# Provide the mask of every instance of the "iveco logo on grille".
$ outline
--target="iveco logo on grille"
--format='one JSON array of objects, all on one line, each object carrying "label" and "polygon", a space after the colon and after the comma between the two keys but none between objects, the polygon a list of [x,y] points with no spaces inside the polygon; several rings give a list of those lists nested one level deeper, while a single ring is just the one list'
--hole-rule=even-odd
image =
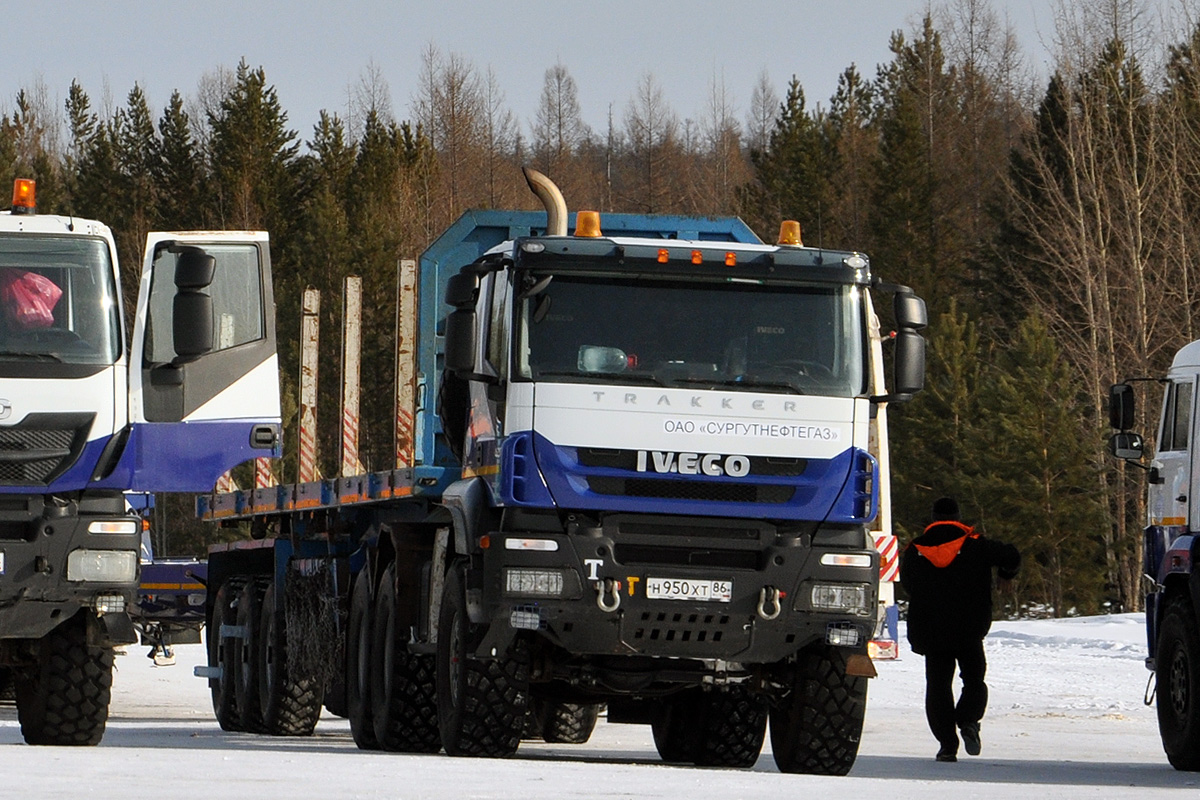
[{"label": "iveco logo on grille", "polygon": [[9,400],[0,398],[0,421],[10,417],[12,413],[12,407]]},{"label": "iveco logo on grille", "polygon": [[750,458],[742,455],[698,454],[700,453],[646,451],[638,450],[637,454],[636,471],[641,472],[673,473],[682,474],[742,477],[750,473]]}]

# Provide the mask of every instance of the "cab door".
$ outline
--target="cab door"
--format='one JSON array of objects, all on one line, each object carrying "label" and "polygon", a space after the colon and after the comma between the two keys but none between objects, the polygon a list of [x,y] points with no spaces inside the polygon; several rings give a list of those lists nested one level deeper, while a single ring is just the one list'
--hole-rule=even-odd
[{"label": "cab door", "polygon": [[1157,471],[1157,477],[1152,472],[1149,513],[1151,525],[1161,527],[1166,534],[1167,543],[1186,531],[1188,522],[1191,490],[1191,463],[1190,444],[1194,414],[1195,375],[1175,376],[1166,388],[1157,452],[1152,466]]},{"label": "cab door", "polygon": [[261,456],[280,456],[280,406],[274,308],[268,236],[265,232],[206,232],[202,233],[151,233],[148,237],[133,334],[130,367],[130,435],[128,448],[134,459],[130,488],[140,491],[210,492],[218,478],[235,465]]}]

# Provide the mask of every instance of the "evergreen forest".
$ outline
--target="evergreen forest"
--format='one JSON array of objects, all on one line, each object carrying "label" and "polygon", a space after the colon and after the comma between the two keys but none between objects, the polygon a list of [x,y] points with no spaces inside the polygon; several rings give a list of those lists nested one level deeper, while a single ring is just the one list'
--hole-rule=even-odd
[{"label": "evergreen forest", "polygon": [[[932,501],[945,493],[960,498],[965,521],[1023,550],[1023,572],[1001,595],[1010,612],[1060,615],[1141,608],[1145,473],[1108,457],[1108,385],[1128,377],[1163,375],[1176,348],[1200,335],[1200,193],[1200,24],[1164,21],[1119,0],[1059,5],[1049,63],[1034,66],[989,0],[953,0],[890,39],[890,60],[876,66],[846,65],[832,97],[814,101],[795,78],[778,85],[766,74],[752,87],[730,87],[710,78],[707,107],[682,117],[650,73],[642,77],[632,98],[614,98],[603,129],[586,125],[567,63],[548,65],[534,119],[518,120],[488,67],[430,45],[422,52],[419,85],[393,88],[411,97],[409,118],[394,116],[385,77],[369,67],[344,111],[323,112],[311,131],[293,130],[267,73],[249,54],[233,69],[217,68],[155,108],[136,84],[119,103],[98,104],[84,85],[18,87],[0,101],[0,186],[19,176],[37,179],[38,210],[101,219],[115,230],[127,299],[135,295],[142,247],[150,230],[263,229],[272,235],[287,443],[281,478],[294,478],[297,354],[301,292],[310,285],[323,291],[322,472],[336,474],[341,286],[345,275],[361,275],[365,286],[361,458],[367,470],[392,467],[396,263],[414,257],[467,208],[540,208],[521,177],[520,165],[535,166],[561,186],[571,210],[742,216],[765,241],[774,241],[781,219],[800,220],[805,245],[865,251],[877,276],[912,286],[929,304],[927,388],[909,404],[891,407],[894,521],[902,546],[926,526]],[[165,555],[201,551],[212,531],[188,532],[180,510],[158,542]],[[1150,440],[1157,427],[1158,388],[1140,383],[1138,429]]]}]

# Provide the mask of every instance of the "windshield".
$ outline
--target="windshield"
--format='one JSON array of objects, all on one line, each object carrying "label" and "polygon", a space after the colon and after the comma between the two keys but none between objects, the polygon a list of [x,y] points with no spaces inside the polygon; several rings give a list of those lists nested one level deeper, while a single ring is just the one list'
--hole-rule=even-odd
[{"label": "windshield", "polygon": [[119,349],[119,320],[108,245],[103,239],[78,236],[9,235],[0,235],[0,361],[44,361],[74,364],[112,364],[117,360]]},{"label": "windshield", "polygon": [[856,396],[865,392],[864,332],[861,292],[853,286],[772,286],[728,282],[654,281],[557,275],[534,295],[524,298],[520,307],[516,373],[525,379],[569,382],[706,386],[832,396]]}]

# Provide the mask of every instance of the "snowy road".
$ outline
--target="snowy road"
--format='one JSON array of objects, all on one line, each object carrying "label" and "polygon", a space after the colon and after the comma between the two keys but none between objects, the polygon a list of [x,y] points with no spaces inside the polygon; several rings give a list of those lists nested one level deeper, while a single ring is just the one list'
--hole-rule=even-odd
[{"label": "snowy road", "polygon": [[521,798],[525,800],[584,798],[777,798],[832,797],[937,798],[1184,797],[1200,788],[1200,773],[1178,773],[1167,764],[1158,739],[1154,711],[1141,703],[1146,678],[1141,617],[1127,615],[1071,621],[998,622],[988,640],[990,707],[983,728],[984,754],[948,765],[934,762],[935,744],[925,726],[922,708],[923,660],[902,648],[900,661],[879,663],[880,677],[872,682],[860,756],[850,776],[842,778],[781,775],[766,749],[753,771],[725,771],[666,766],[657,758],[648,727],[601,723],[587,746],[523,744],[516,758],[496,761],[361,752],[354,747],[346,721],[326,716],[311,739],[287,739],[223,733],[212,719],[206,683],[191,676],[192,666],[203,659],[202,646],[179,647],[177,666],[156,669],[139,646],[118,658],[110,723],[103,743],[97,748],[36,748],[23,745],[12,707],[0,708],[0,797],[43,798],[55,797],[200,799],[349,797],[378,798]]}]

